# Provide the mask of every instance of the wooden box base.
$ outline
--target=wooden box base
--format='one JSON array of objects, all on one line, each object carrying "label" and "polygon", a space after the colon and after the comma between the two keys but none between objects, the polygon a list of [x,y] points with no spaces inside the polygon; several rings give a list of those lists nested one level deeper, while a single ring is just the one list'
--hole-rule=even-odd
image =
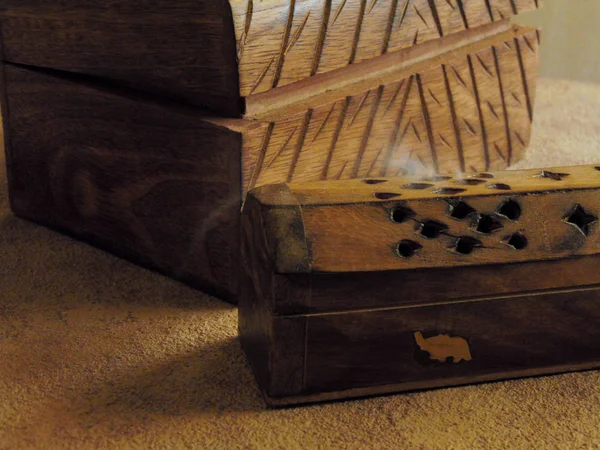
[{"label": "wooden box base", "polygon": [[469,174],[421,179],[407,177],[270,185],[249,192],[242,216],[242,266],[239,323],[240,338],[261,387],[271,405],[289,404],[437,387],[600,367],[600,270],[600,205],[597,194],[600,187],[600,166],[581,166],[550,169]]},{"label": "wooden box base", "polygon": [[[430,303],[292,315],[275,315],[266,304],[260,304],[252,294],[242,295],[240,305],[240,334],[244,348],[268,403],[273,406],[332,400],[556,373],[600,367],[600,348],[597,343],[600,336],[600,286],[577,287],[440,301],[433,296]],[[410,297],[413,288],[404,286],[402,272],[389,272],[386,287],[377,288],[377,274],[355,274],[356,283],[370,286],[371,294],[365,297],[375,299],[391,289]],[[324,281],[315,276],[314,297],[331,292],[344,283],[345,277],[329,275]],[[562,269],[569,271],[569,263],[539,267],[550,278],[560,278]],[[599,263],[596,256],[593,261],[572,261],[574,265]],[[529,271],[535,263],[515,265]],[[422,285],[426,285],[427,271],[422,271]],[[277,292],[289,292],[289,284]],[[280,278],[278,285],[287,285],[286,280]],[[490,266],[498,272],[502,267]]]}]

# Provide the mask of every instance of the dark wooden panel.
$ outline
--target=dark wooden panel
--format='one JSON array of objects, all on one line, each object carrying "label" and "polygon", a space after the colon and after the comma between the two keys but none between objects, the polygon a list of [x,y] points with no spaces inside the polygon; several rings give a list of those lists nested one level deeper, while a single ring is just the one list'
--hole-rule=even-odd
[{"label": "dark wooden panel", "polygon": [[[600,288],[519,296],[492,300],[449,304],[436,306],[370,311],[309,317],[307,332],[306,394],[384,385],[419,382],[422,388],[452,383],[453,378],[465,380],[497,374],[497,378],[509,378],[512,372],[539,369],[541,373],[548,373],[550,367],[589,365],[600,362]],[[421,333],[424,339],[434,338],[418,345],[416,333]]]},{"label": "dark wooden panel", "polygon": [[17,215],[54,227],[90,241],[134,261],[170,274],[194,285],[231,297],[237,291],[237,269],[239,246],[240,164],[241,138],[239,134],[209,124],[193,113],[135,98],[130,98],[42,73],[6,66],[7,100],[7,127],[10,137],[10,190],[13,210]]},{"label": "dark wooden panel", "polygon": [[164,0],[111,0],[107,1],[89,0],[4,0],[0,14],[5,61],[70,71],[109,78],[133,87],[209,108],[229,116],[238,116],[242,113],[237,70],[235,37],[230,7],[228,1]]},{"label": "dark wooden panel", "polygon": [[307,319],[304,315],[295,317],[273,318],[273,328],[270,334],[271,344],[270,364],[272,369],[267,395],[274,396],[285,395],[290,392],[301,392],[304,386]]},{"label": "dark wooden panel", "polygon": [[[357,274],[316,274],[311,277],[309,292],[305,276],[281,276],[290,284],[294,285],[293,296],[288,288],[273,295],[276,297],[274,310],[281,314],[335,311],[454,301],[494,295],[507,295],[528,292],[600,284],[600,272],[596,268],[600,262],[600,255],[553,261],[543,261],[523,263],[455,268],[373,272]],[[303,296],[299,295],[297,291],[303,291]]]}]

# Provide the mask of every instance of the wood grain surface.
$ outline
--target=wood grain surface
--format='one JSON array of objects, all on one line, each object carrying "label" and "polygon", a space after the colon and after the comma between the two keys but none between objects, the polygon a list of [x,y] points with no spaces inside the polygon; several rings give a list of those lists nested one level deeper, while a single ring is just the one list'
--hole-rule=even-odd
[{"label": "wood grain surface", "polygon": [[10,189],[12,209],[17,215],[52,227],[84,239],[136,262],[230,299],[237,293],[239,233],[241,134],[206,121],[194,111],[169,105],[162,105],[141,97],[130,97],[51,74],[5,65],[6,113],[5,122]]},{"label": "wood grain surface", "polygon": [[228,2],[224,0],[199,1],[193,0],[138,0],[134,1],[122,0],[101,1],[97,0],[4,0],[0,9],[4,61],[63,70],[107,78],[128,86],[208,108],[221,114],[234,117],[242,114],[243,106],[240,100],[234,27]]},{"label": "wood grain surface", "polygon": [[60,0],[49,3],[41,0],[4,0],[0,14],[5,61],[105,77],[136,88],[202,106],[228,116],[240,116],[244,110],[242,97],[263,92],[419,44],[509,18],[515,14],[537,8],[539,0],[500,0],[492,2],[485,0],[276,0],[160,1],[142,0],[136,1]]},{"label": "wood grain surface", "polygon": [[322,73],[438,38],[507,18],[518,13],[535,9],[540,6],[538,1],[532,0],[509,1],[459,0],[275,0],[267,1],[243,0],[231,0],[238,49],[241,96],[246,96],[262,92]]},{"label": "wood grain surface", "polygon": [[[598,232],[600,171],[595,165],[535,170],[425,177],[407,177],[395,179],[373,179],[267,186],[258,189],[254,194],[274,219],[265,223],[267,237],[272,233],[275,246],[275,270],[280,273],[304,272],[355,272],[461,266],[556,259],[600,253],[600,236]],[[290,233],[290,226],[280,227],[276,216],[288,217],[287,210],[297,211],[298,222],[295,227],[303,233]],[[289,247],[301,247],[301,251],[288,251]]]},{"label": "wood grain surface", "polygon": [[[386,285],[381,278],[377,284],[371,273],[353,274],[354,286],[362,286],[352,298],[355,310],[286,315],[271,311],[268,297],[259,293],[266,280],[274,287],[292,275],[266,277],[264,272],[257,276],[254,264],[244,265],[239,313],[240,338],[267,402],[272,405],[295,404],[420,389],[587,369],[600,366],[600,352],[596,342],[600,336],[597,324],[600,319],[600,289],[597,284],[588,286],[567,286],[568,278],[563,278],[563,269],[576,262],[563,260],[552,266],[540,262],[536,276],[531,277],[531,286],[540,285],[542,278],[557,278],[566,284],[560,288],[532,291],[525,281],[518,289],[525,289],[510,295],[503,294],[495,277],[508,281],[524,264],[494,265],[494,274],[472,274],[471,280],[478,276],[475,288],[490,282],[485,293],[498,289],[495,294],[469,298],[445,296],[445,290],[428,290],[425,278],[435,279],[435,271],[422,270],[421,284],[426,292],[421,296],[416,285],[403,286],[404,272],[391,272]],[[330,280],[329,284],[318,281],[319,274],[295,275],[305,280],[304,288],[292,293],[294,281],[289,282],[287,296],[298,297],[307,291],[307,286],[329,306],[335,308],[349,300],[343,296],[353,287],[351,282],[345,287],[343,279]],[[391,299],[390,290],[395,290],[397,302],[385,307],[371,308],[360,294],[361,290]],[[248,262],[255,254],[250,254],[261,239],[254,233],[253,244],[243,247],[244,261]],[[467,282],[468,277],[461,278],[462,269],[449,269],[457,282]],[[427,294],[437,296],[437,301],[427,302]],[[591,266],[595,262],[589,259],[578,264]],[[413,303],[409,301],[413,293],[418,294]],[[595,277],[588,269],[589,282]],[[278,297],[277,302],[285,303],[286,298]],[[526,268],[524,275],[533,273]]]},{"label": "wood grain surface", "polygon": [[[550,367],[571,364],[600,364],[600,351],[596,343],[600,335],[600,291],[597,287],[584,290],[570,290],[481,301],[459,303],[436,306],[309,317],[307,327],[305,392],[318,392],[350,389],[374,385],[385,385],[417,381],[426,386],[428,382],[445,378],[477,376],[496,372],[503,379],[513,370]],[[444,335],[465,339],[473,359],[458,361],[462,349],[448,349],[447,360],[441,363],[419,345],[415,335],[418,331],[430,338]]]},{"label": "wood grain surface", "polygon": [[[501,169],[520,158],[529,143],[538,59],[538,35],[536,31],[517,28],[496,35],[461,49],[449,52],[441,59],[437,58],[394,70],[396,81],[290,115],[290,108],[296,108],[298,102],[279,113],[279,119],[268,122],[268,126],[252,135],[252,143],[244,152],[244,186],[249,188],[283,181],[319,181],[397,175],[407,170],[416,173],[449,172]],[[327,88],[328,96],[339,91]],[[258,145],[261,151],[250,150]],[[313,92],[314,84],[306,91]]]},{"label": "wood grain surface", "polygon": [[[299,228],[286,223],[276,226],[277,217],[294,198],[290,190],[280,192],[272,209],[261,203],[252,194],[248,197],[242,219],[242,265],[239,313],[240,338],[267,403],[276,406],[324,401],[556,373],[600,367],[600,351],[596,343],[600,335],[600,286],[596,266],[600,255],[545,261],[448,268],[329,274],[306,272],[304,263],[293,273],[277,273],[276,260],[282,252],[294,253]],[[546,178],[557,182],[559,172],[545,172]]]}]

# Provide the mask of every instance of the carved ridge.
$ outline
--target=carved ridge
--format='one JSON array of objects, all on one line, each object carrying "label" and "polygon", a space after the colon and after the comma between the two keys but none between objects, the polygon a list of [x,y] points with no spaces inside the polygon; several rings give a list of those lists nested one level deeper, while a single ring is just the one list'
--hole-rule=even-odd
[{"label": "carved ridge", "polygon": [[409,78],[399,111],[392,134],[390,138],[390,143],[388,153],[385,160],[385,163],[381,171],[381,176],[385,176],[387,168],[389,167],[397,142],[397,139],[399,135],[399,129],[403,119],[406,106],[409,97],[413,82],[414,76],[409,77]]},{"label": "carved ridge", "polygon": [[[504,159],[510,166],[512,159],[513,149],[512,142],[510,134],[510,127],[509,116],[505,96],[505,90],[502,82],[502,78],[497,49],[493,46],[492,51],[496,70],[496,74],[500,91],[500,95],[502,102],[503,109],[508,150],[508,155]],[[503,153],[499,151],[500,155]]]},{"label": "carved ridge", "polygon": [[[533,120],[533,106],[531,98],[527,81],[527,76],[520,44],[519,43],[518,39],[515,39],[516,48],[519,64],[523,86],[525,96],[527,105],[527,109],[530,122],[534,121]],[[524,36],[526,43],[531,47],[529,43]]]},{"label": "carved ridge", "polygon": [[[454,102],[454,98],[450,86],[446,66],[442,64],[442,69],[444,77],[445,86],[448,99],[450,112],[451,114],[454,131],[456,137],[458,158],[461,170],[463,173],[465,170],[465,159],[464,154],[463,145],[458,124],[457,115]],[[468,124],[467,120],[465,118],[464,121]]]},{"label": "carved ridge", "polygon": [[358,174],[365,150],[372,131],[374,120],[378,109],[380,105],[381,97],[383,92],[384,86],[380,86],[377,90],[371,108],[365,132],[364,132],[358,152],[352,173],[352,178],[356,178]]},{"label": "carved ridge", "polygon": [[[485,171],[488,171],[490,167],[491,161],[489,152],[488,135],[481,106],[481,101],[475,75],[472,59],[470,55],[468,55],[467,58],[471,79],[473,87],[473,93],[475,97],[481,129],[481,135],[484,154],[485,166]],[[490,102],[488,100],[488,104],[492,110],[493,114],[498,118]]]},{"label": "carved ridge", "polygon": [[[439,171],[438,159],[432,127],[431,119],[425,99],[421,75],[417,73],[416,77],[422,111],[423,116],[427,132],[429,143],[433,164],[433,168],[436,173]],[[413,123],[413,129],[418,136],[416,129]]]},{"label": "carved ridge", "polygon": [[344,99],[344,103],[333,135],[331,144],[328,150],[326,161],[323,168],[321,180],[327,179],[330,165],[333,157],[338,139],[341,132],[345,116],[349,105],[350,98],[348,97]]},{"label": "carved ridge", "polygon": [[313,112],[310,108],[305,115],[300,132],[290,167],[288,176],[287,181],[290,182],[293,178],[294,173],[303,148],[306,137],[307,132]]}]

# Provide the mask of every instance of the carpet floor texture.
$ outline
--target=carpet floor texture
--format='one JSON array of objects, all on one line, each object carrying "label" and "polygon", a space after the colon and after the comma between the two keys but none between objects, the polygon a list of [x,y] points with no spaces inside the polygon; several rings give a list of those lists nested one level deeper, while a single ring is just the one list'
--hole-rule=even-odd
[{"label": "carpet floor texture", "polygon": [[[0,449],[178,448],[277,449],[314,448],[435,449],[600,448],[600,372],[594,371],[277,410],[266,409],[236,337],[237,315],[234,307],[89,246],[12,216],[8,211],[5,173],[2,167],[0,195]],[[593,163],[600,163],[600,86],[560,81],[540,80],[533,144],[518,168]]]}]

